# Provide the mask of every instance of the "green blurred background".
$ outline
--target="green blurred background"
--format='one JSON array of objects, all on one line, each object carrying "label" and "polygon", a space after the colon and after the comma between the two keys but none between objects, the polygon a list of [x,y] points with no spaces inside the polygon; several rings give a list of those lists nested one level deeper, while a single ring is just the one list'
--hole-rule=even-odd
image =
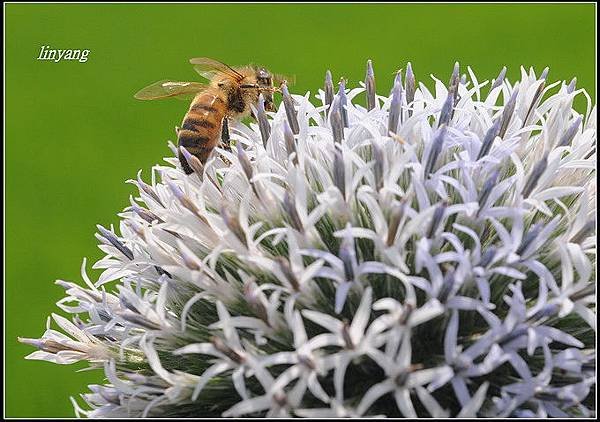
[{"label": "green blurred background", "polygon": [[[6,206],[5,415],[9,417],[69,417],[74,415],[69,398],[87,390],[87,384],[102,382],[102,372],[74,372],[84,365],[62,366],[22,358],[34,350],[16,342],[16,336],[37,337],[43,334],[46,316],[57,309],[54,304],[64,292],[52,282],[57,278],[79,282],[82,257],[88,257],[88,267],[102,256],[94,239],[95,224],[118,224],[117,212],[126,207],[134,186],[123,183],[142,169],[147,179],[151,166],[171,154],[166,145],[188,104],[175,100],[140,102],[131,97],[140,88],[159,79],[197,80],[187,58],[207,55],[231,64],[261,63],[273,71],[297,75],[296,93],[317,92],[327,68],[337,77],[346,76],[353,87],[364,78],[365,62],[370,57],[374,63],[379,92],[388,93],[395,70],[412,61],[416,76],[432,87],[431,72],[446,81],[456,60],[461,63],[461,72],[471,65],[480,80],[492,79],[505,64],[511,81],[519,76],[519,65],[532,66],[539,72],[549,65],[551,81],[578,78],[578,87],[586,88],[595,100],[595,4],[540,4],[530,5],[350,4],[214,5],[202,4],[9,4],[5,6],[6,40]],[[57,49],[91,49],[87,63],[64,61],[57,63],[36,60],[42,44]]]}]

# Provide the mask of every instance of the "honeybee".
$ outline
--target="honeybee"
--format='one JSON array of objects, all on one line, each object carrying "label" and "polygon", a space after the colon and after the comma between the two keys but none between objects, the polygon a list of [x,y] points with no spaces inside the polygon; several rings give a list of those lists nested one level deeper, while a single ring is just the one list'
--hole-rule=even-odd
[{"label": "honeybee", "polygon": [[[182,82],[163,80],[154,83],[142,89],[133,96],[137,99],[146,100],[180,96],[194,96],[188,111],[183,119],[181,127],[177,129],[178,145],[184,147],[204,164],[220,141],[227,147],[229,140],[227,119],[239,120],[251,114],[251,104],[258,104],[259,94],[263,93],[265,109],[274,112],[273,93],[279,89],[274,87],[274,76],[265,68],[253,65],[233,68],[216,60],[204,57],[190,59],[190,62],[201,76],[210,81],[206,84],[196,82]],[[180,150],[179,159],[186,174],[190,174],[194,171],[187,162]],[[276,79],[283,81],[283,77],[275,75]]]}]

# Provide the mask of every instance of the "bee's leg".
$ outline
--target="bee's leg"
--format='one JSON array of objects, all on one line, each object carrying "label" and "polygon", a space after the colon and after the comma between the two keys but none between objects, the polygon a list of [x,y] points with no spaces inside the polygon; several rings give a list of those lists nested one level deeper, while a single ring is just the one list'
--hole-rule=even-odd
[{"label": "bee's leg", "polygon": [[230,138],[228,124],[228,120],[225,116],[223,119],[221,133],[221,146],[225,149],[231,150],[230,149]]}]

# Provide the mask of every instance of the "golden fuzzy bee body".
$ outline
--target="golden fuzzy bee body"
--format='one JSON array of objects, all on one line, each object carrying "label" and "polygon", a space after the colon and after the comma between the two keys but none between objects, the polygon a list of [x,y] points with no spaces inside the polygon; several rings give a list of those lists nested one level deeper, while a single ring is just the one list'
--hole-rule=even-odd
[{"label": "golden fuzzy bee body", "polygon": [[[194,155],[203,163],[207,161],[214,148],[218,145],[221,139],[221,133],[224,119],[227,113],[227,104],[221,93],[215,90],[211,89],[197,95],[192,102],[188,111],[183,120],[182,125],[177,134],[178,138],[178,146],[186,148],[190,153]],[[180,161],[185,171],[189,174],[191,169],[180,151],[179,153]]]},{"label": "golden fuzzy bee body", "polygon": [[[139,91],[134,98],[146,100],[194,94],[194,97],[177,133],[179,147],[183,147],[200,160],[203,164],[207,161],[225,133],[224,127],[228,119],[239,120],[251,114],[251,104],[256,104],[262,92],[266,111],[273,109],[273,77],[266,69],[256,66],[247,66],[234,69],[229,66],[215,60],[206,58],[197,58],[189,60],[199,74],[211,82],[207,84],[189,82],[159,81]],[[180,149],[179,158],[183,169],[188,175],[193,171]]]}]

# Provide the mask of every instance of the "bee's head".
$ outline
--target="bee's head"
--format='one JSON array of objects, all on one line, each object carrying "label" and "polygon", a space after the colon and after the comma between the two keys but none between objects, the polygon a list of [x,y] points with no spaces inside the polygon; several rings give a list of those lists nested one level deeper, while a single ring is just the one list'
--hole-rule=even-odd
[{"label": "bee's head", "polygon": [[273,96],[273,78],[271,73],[267,69],[263,68],[258,68],[256,72],[256,79],[258,84],[260,88],[266,88],[259,90],[263,95],[265,102],[265,109],[268,111],[274,111]]}]

